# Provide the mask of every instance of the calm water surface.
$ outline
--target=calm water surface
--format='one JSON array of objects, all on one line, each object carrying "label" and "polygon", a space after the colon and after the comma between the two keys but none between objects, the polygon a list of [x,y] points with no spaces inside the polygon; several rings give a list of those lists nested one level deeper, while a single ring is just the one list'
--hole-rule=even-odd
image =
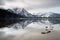
[{"label": "calm water surface", "polygon": [[[41,20],[41,19],[36,20],[38,19],[23,19],[25,20],[20,20],[20,21],[13,24],[7,25],[5,26],[7,27],[1,28],[0,29],[0,39],[2,40],[60,40],[60,37],[59,39],[60,35],[60,20],[55,19],[57,20],[44,19]],[[44,34],[40,33],[43,32],[48,32],[46,31],[51,31],[51,32]],[[47,38],[48,38],[49,39],[47,39]]]}]

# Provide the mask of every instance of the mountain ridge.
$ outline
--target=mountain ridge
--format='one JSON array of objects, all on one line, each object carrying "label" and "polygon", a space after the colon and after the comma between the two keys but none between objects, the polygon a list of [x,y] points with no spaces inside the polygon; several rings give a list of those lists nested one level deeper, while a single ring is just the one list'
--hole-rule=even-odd
[{"label": "mountain ridge", "polygon": [[[10,13],[7,14],[11,17],[12,17],[14,16],[12,14],[17,15],[13,17],[20,18],[25,18],[34,17],[32,18],[36,17],[34,18],[39,17],[60,17],[60,14],[52,12],[46,13],[38,13],[35,15],[30,13],[23,8],[15,8],[11,9],[0,9],[0,12],[3,13],[5,11]],[[2,10],[4,11],[1,11]],[[10,14],[11,14],[11,15],[10,16]]]}]

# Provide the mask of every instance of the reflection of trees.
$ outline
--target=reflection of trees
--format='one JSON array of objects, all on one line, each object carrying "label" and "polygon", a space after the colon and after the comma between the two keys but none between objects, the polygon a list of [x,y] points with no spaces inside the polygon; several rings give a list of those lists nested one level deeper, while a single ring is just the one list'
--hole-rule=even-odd
[{"label": "reflection of trees", "polygon": [[60,24],[60,18],[46,18],[48,19],[44,18],[43,19],[42,18],[40,22],[44,24]]},{"label": "reflection of trees", "polygon": [[0,28],[4,27],[8,25],[9,25],[19,22],[21,20],[15,19],[11,19],[13,20],[9,19],[7,20],[1,19],[0,20]]},{"label": "reflection of trees", "polygon": [[[18,19],[14,20],[16,19],[12,20],[3,21],[5,20],[2,21],[4,22],[0,22],[0,27],[4,27],[7,26],[7,27],[19,29],[20,28],[24,29],[26,26],[32,23],[36,23],[34,22],[41,24],[39,23],[46,24],[59,24],[60,22],[59,18],[49,18],[47,19],[43,18],[41,19]],[[3,24],[3,25],[2,26],[2,24]]]},{"label": "reflection of trees", "polygon": [[9,27],[17,29],[21,29],[19,28],[25,29],[23,28],[27,27],[27,25],[31,24],[33,22],[39,22],[39,20],[34,20],[30,19],[32,20],[26,19],[22,20],[20,22],[13,24],[7,27]]},{"label": "reflection of trees", "polygon": [[60,18],[52,18],[48,19],[49,22],[53,24],[60,24]]}]

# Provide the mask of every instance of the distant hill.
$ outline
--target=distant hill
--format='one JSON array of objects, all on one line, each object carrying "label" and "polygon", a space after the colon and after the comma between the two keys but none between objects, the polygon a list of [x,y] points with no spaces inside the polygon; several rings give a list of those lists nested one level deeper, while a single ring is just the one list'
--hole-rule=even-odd
[{"label": "distant hill", "polygon": [[56,13],[43,13],[45,14],[41,14],[40,17],[60,17],[60,14]]},{"label": "distant hill", "polygon": [[49,17],[60,17],[60,14],[56,13],[52,13]]}]

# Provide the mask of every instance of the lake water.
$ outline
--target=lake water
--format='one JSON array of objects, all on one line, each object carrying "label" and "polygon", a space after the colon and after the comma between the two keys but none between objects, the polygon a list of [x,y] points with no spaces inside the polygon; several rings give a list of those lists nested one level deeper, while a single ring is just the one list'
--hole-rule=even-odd
[{"label": "lake water", "polygon": [[20,19],[20,21],[18,22],[13,23],[9,25],[5,25],[7,26],[3,28],[0,28],[0,40],[60,40],[60,20],[58,19]]}]

